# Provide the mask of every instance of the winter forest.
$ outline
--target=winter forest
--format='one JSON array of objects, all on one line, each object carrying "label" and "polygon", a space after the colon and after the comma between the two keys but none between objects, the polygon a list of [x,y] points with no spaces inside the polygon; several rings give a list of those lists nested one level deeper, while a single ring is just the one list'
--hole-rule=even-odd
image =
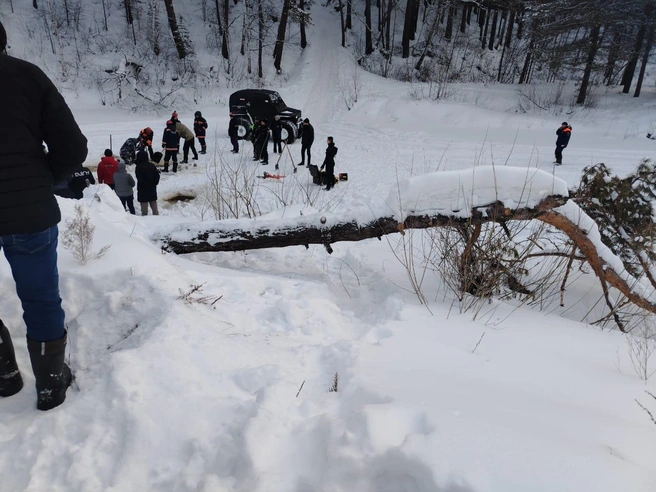
[{"label": "winter forest", "polygon": [[[599,99],[600,88],[621,85],[623,93],[640,96],[654,40],[655,4],[649,0],[550,0],[464,1],[460,0],[406,1],[331,0],[328,4],[338,12],[331,27],[341,32],[341,46],[349,49],[361,67],[380,76],[408,82],[429,82],[428,90],[417,91],[427,98],[440,99],[449,96],[449,85],[456,82],[520,84],[576,82],[577,92],[567,104],[593,107]],[[32,0],[34,11],[21,18],[23,33],[33,41],[25,49],[44,56],[63,83],[94,87],[104,104],[166,106],[177,100],[180,88],[191,88],[187,96],[197,101],[216,85],[231,88],[247,83],[259,87],[272,83],[271,73],[281,73],[285,50],[293,56],[307,47],[307,31],[314,23],[309,9],[314,0],[277,2],[269,0],[213,1],[184,2],[147,0],[100,1],[66,0]],[[525,105],[549,105],[529,89],[521,92]],[[9,8],[14,12],[14,0],[9,0]]]},{"label": "winter forest", "polygon": [[[33,403],[38,380],[12,268],[0,254],[0,372],[3,366],[2,325],[10,333],[24,387],[12,397],[0,397],[0,491],[353,492],[654,492],[656,477],[656,0],[0,0],[0,21],[7,31],[6,54],[39,66],[63,96],[88,144],[79,196],[55,195],[61,215],[57,253],[67,340],[65,359],[74,377],[62,404],[42,413]],[[114,161],[134,203],[103,176],[106,162]],[[0,133],[0,199],[16,156],[4,153]],[[186,128],[171,168],[168,136],[180,123]],[[242,104],[244,89],[266,98],[268,119],[258,117],[255,99]],[[152,197],[139,198],[144,162],[152,171]],[[10,112],[9,128],[22,123],[20,112]],[[16,95],[0,93],[3,106]]]}]

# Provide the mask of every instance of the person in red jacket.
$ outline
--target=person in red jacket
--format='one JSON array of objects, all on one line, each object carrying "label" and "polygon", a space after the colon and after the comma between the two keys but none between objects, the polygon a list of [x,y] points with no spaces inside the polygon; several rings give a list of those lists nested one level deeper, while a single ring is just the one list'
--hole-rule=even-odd
[{"label": "person in red jacket", "polygon": [[114,157],[111,149],[106,149],[97,170],[98,180],[98,184],[106,184],[114,190],[114,174],[118,169],[118,163]]}]

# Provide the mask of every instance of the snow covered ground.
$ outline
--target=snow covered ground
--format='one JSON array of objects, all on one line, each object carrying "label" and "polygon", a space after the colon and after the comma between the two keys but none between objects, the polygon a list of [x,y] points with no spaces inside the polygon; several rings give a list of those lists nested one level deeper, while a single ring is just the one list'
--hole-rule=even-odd
[{"label": "snow covered ground", "polygon": [[[89,190],[83,202],[96,226],[95,249],[111,244],[108,254],[81,267],[60,247],[62,289],[69,328],[71,364],[78,378],[64,405],[45,414],[36,410],[21,315],[8,266],[0,261],[0,313],[13,335],[27,388],[0,403],[0,491],[55,491],[434,492],[618,491],[649,492],[656,490],[656,428],[634,400],[649,404],[643,390],[656,391],[656,379],[644,384],[631,369],[624,336],[578,322],[599,298],[595,283],[583,277],[569,290],[565,305],[542,311],[495,302],[474,321],[471,313],[461,314],[437,287],[427,310],[411,292],[404,270],[390,251],[400,239],[335,244],[332,256],[321,247],[180,256],[163,254],[151,238],[161,228],[200,218],[199,201],[162,203],[163,216],[134,217],[124,213],[112,191],[105,186]],[[315,5],[310,45],[279,89],[288,104],[302,109],[315,125],[314,163],[321,163],[325,136],[333,135],[339,149],[336,172],[348,172],[350,178],[329,192],[316,192],[304,167],[294,174],[288,155],[281,160],[282,181],[256,179],[263,169],[273,172],[274,153],[268,168],[250,161],[250,144],[244,144],[241,156],[214,153],[228,149],[226,106],[175,108],[188,125],[195,109],[202,109],[210,124],[210,152],[193,167],[163,177],[159,195],[169,197],[180,191],[200,196],[215,159],[250,166],[261,211],[269,217],[317,211],[339,213],[365,208],[407,189],[398,187],[404,178],[438,170],[451,171],[486,165],[514,166],[555,175],[554,190],[576,183],[584,166],[603,161],[620,174],[633,170],[641,158],[656,155],[656,142],[646,139],[656,98],[652,92],[635,101],[613,93],[602,99],[599,108],[563,116],[516,112],[516,87],[456,87],[460,99],[441,102],[414,101],[406,85],[362,73],[361,97],[350,112],[342,100],[339,81],[354,69],[354,61],[342,50],[332,12]],[[161,133],[165,117],[133,115],[68,99],[90,142],[89,164],[96,163],[112,135],[115,146],[147,125]],[[555,129],[566,119],[575,129],[562,167],[552,167]],[[187,302],[179,297],[201,283],[204,302]],[[65,217],[73,216],[74,202],[59,200]],[[301,189],[312,190],[303,205]],[[301,146],[290,147],[297,162]],[[518,183],[499,183],[504,191]],[[337,392],[329,392],[338,374]],[[281,211],[282,202],[297,202]]]}]

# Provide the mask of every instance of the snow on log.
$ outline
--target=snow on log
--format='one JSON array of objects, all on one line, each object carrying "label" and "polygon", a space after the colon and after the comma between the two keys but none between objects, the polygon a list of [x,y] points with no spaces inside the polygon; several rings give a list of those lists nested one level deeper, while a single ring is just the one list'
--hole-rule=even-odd
[{"label": "snow on log", "polygon": [[531,220],[566,202],[568,194],[566,182],[546,172],[534,169],[507,167],[482,166],[458,171],[438,172],[402,180],[390,193],[385,202],[371,208],[356,210],[347,215],[323,215],[319,213],[282,219],[230,220],[182,225],[160,234],[155,238],[163,243],[163,249],[179,254],[214,251],[233,251],[315,244],[323,244],[331,253],[331,244],[343,241],[358,241],[401,232],[405,229],[417,229],[460,224],[515,220]]}]

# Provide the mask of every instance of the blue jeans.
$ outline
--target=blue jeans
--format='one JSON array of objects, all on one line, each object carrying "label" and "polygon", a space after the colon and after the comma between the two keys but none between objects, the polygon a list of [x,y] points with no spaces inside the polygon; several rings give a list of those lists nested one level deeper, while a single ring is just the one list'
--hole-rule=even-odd
[{"label": "blue jeans", "polygon": [[10,265],[15,282],[18,296],[22,304],[24,314],[23,318],[27,327],[27,335],[29,339],[40,342],[46,342],[61,339],[65,335],[64,313],[59,292],[59,278],[57,266],[57,259],[58,229],[56,225],[46,230],[38,233],[0,236],[0,249],[4,249],[4,253]]}]

